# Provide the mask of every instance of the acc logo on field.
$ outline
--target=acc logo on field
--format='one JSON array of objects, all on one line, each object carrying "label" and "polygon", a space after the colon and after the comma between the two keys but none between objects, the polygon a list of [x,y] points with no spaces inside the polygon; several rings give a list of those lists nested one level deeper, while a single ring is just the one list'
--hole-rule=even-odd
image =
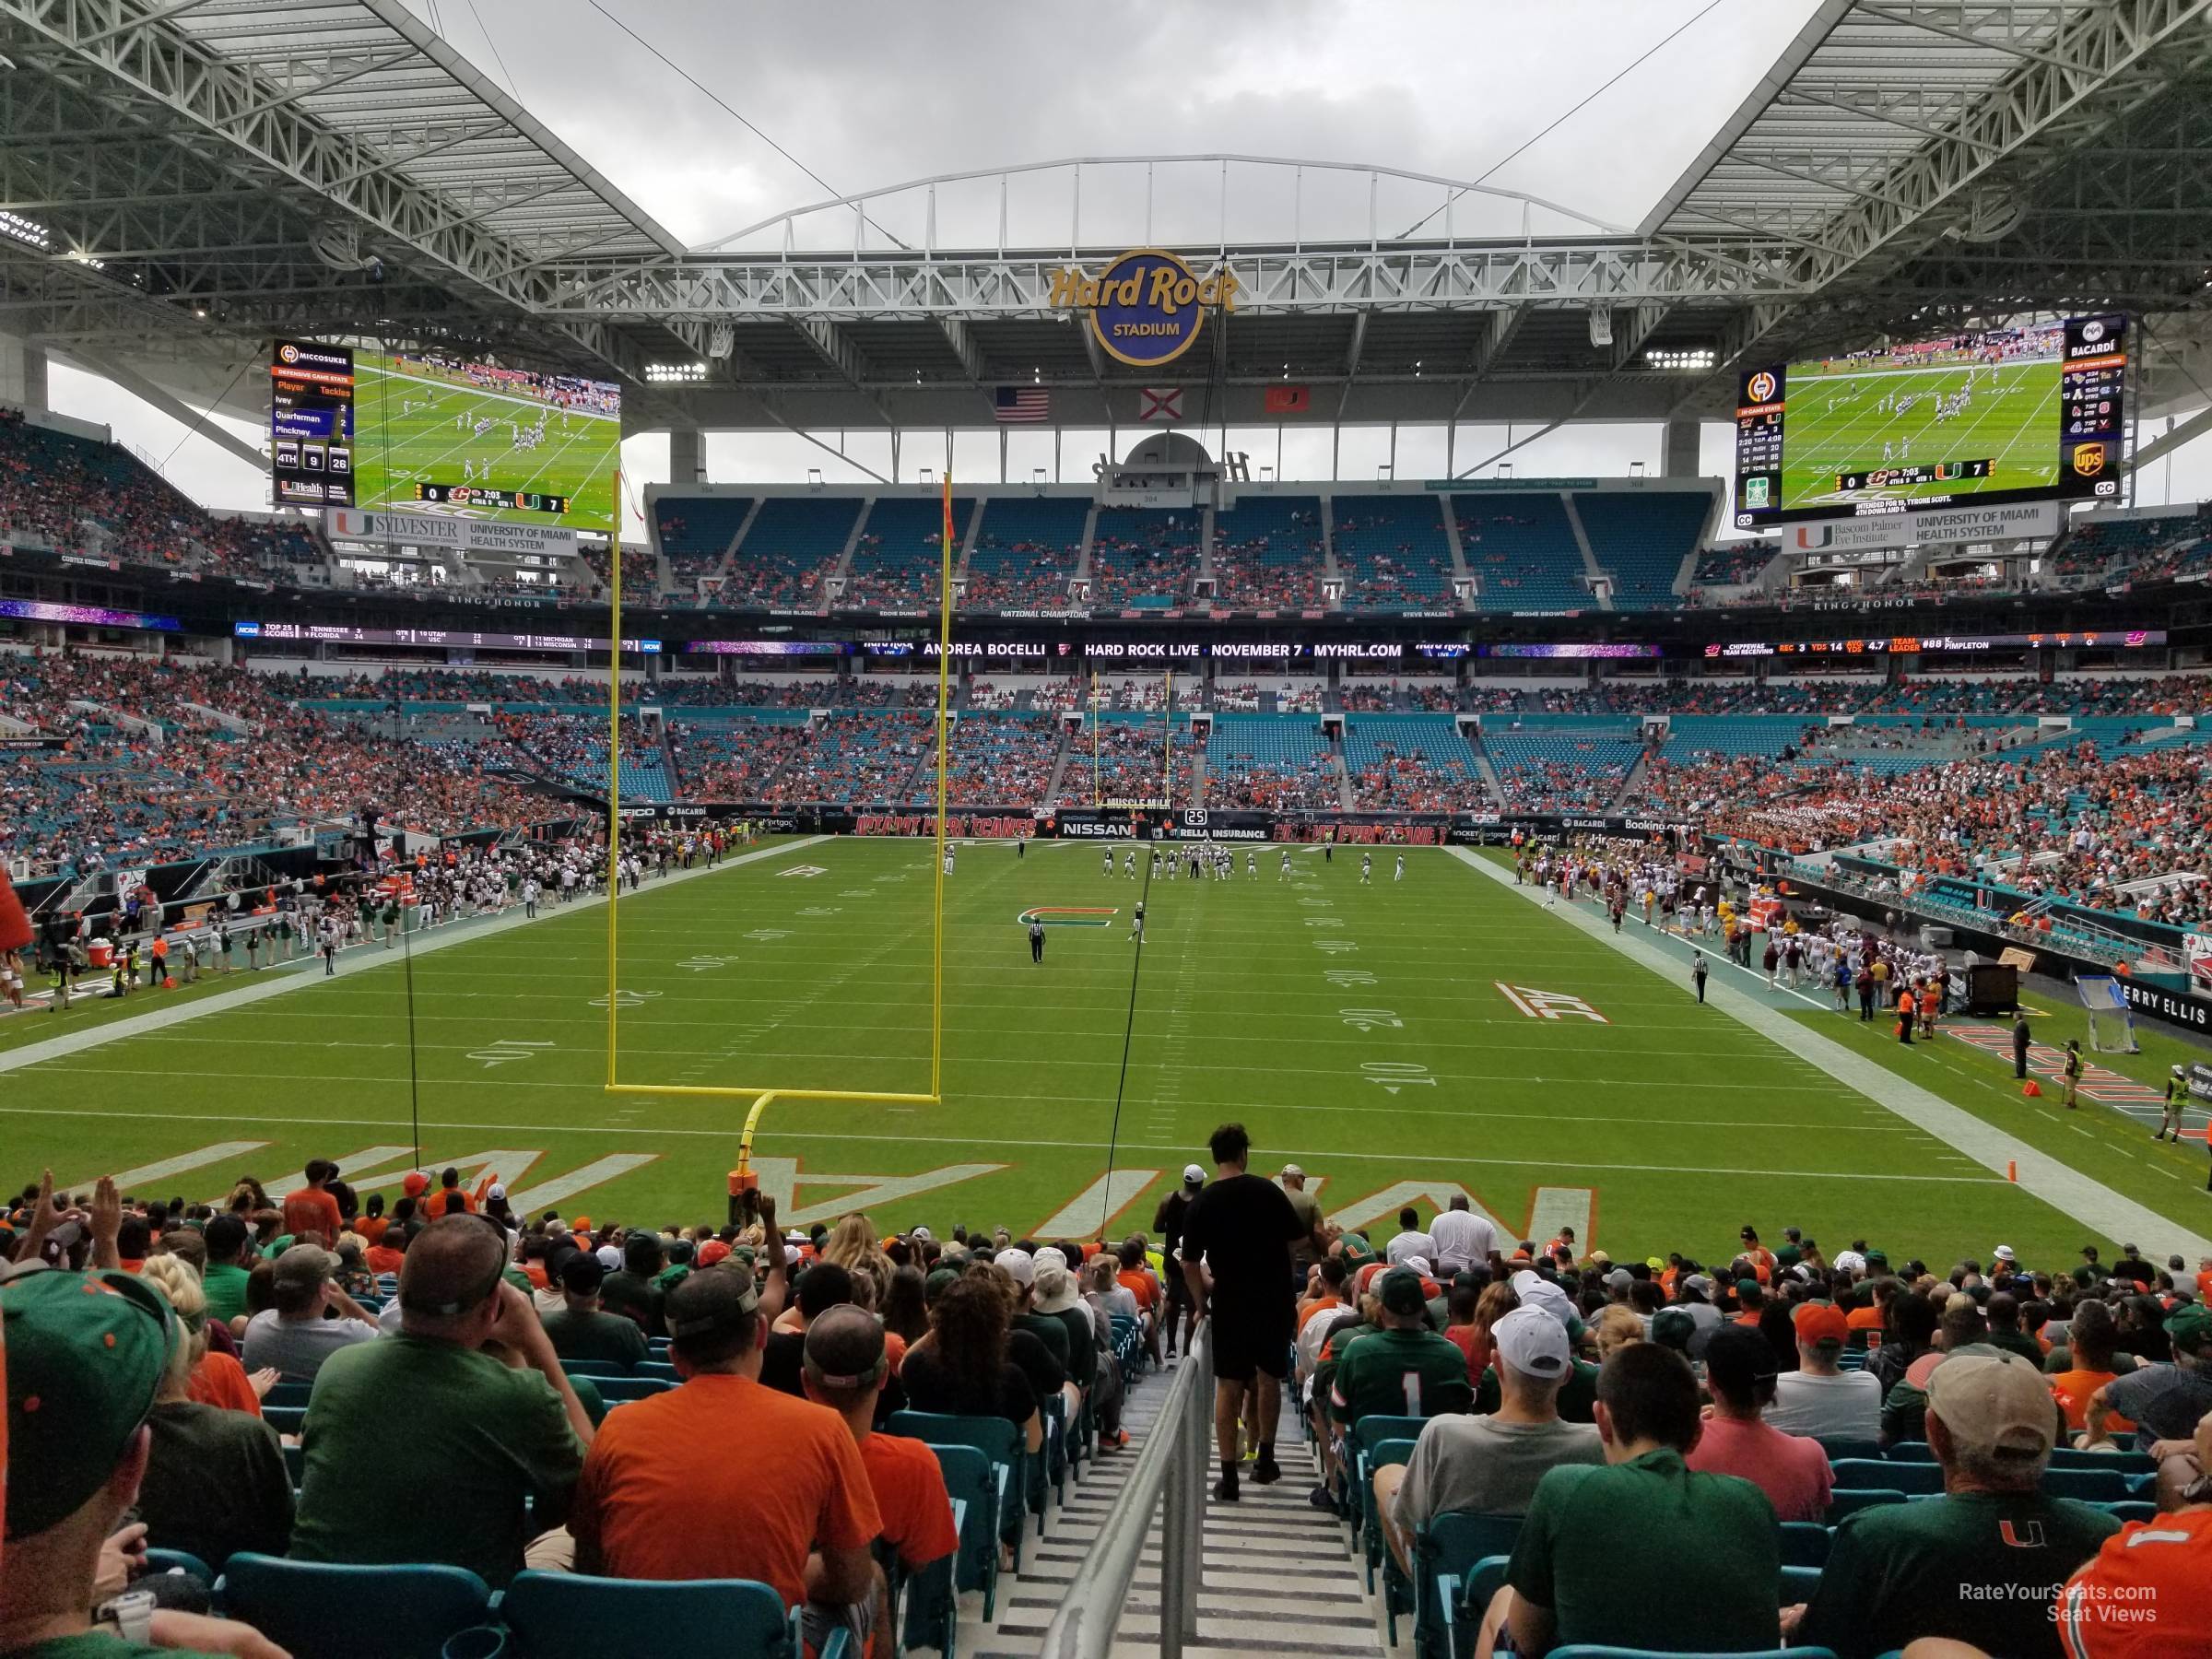
[{"label": "acc logo on field", "polygon": [[2077,444],[2073,453],[2072,463],[2074,470],[2083,477],[2093,477],[2103,471],[2106,458],[2106,446],[2100,442]]},{"label": "acc logo on field", "polygon": [[1765,403],[1772,398],[1777,389],[1776,378],[1771,372],[1761,371],[1750,375],[1747,388],[1752,403]]},{"label": "acc logo on field", "polygon": [[1048,302],[1055,309],[1086,309],[1094,336],[1101,347],[1122,363],[1143,368],[1160,366],[1180,358],[1196,341],[1208,308],[1234,311],[1239,281],[1226,265],[1208,276],[1199,277],[1178,255],[1158,250],[1135,250],[1117,258],[1100,276],[1090,277],[1074,266],[1053,274]]}]

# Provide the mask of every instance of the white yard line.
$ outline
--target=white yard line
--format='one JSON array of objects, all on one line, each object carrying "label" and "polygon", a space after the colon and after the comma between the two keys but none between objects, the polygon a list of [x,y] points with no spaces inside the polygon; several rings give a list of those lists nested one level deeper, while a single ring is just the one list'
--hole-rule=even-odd
[{"label": "white yard line", "polygon": [[[1707,1002],[1783,1049],[1810,1062],[1843,1084],[2001,1176],[2016,1165],[2020,1189],[2112,1240],[2164,1239],[2160,1251],[2193,1257],[2212,1253],[2212,1240],[2066,1166],[2059,1160],[1715,978],[1708,984]],[[1607,925],[1572,907],[1556,911],[1567,923],[1675,983],[1687,977],[1678,959],[1626,934],[1615,937]],[[1516,887],[1508,870],[1458,847],[1452,853],[1485,877],[1535,902],[1534,890]]]},{"label": "white yard line", "polygon": [[[317,959],[312,958],[265,971],[259,976],[241,974],[239,987],[130,1018],[71,1030],[0,1053],[0,1075],[129,1039],[159,1031],[213,1014],[229,1011],[325,982]],[[542,903],[538,918],[526,918],[519,902],[500,917],[444,924],[432,935],[416,936],[410,953],[417,959],[524,926],[601,906],[606,897],[594,895],[564,904]],[[818,836],[761,848],[722,860],[721,865],[677,871],[629,896],[635,899],[675,883],[798,851],[829,839]],[[402,964],[410,952],[368,941],[340,953],[336,978]],[[18,1015],[10,1018],[54,1018],[48,1016]]]},{"label": "white yard line", "polygon": [[[1426,1153],[1286,1146],[1279,1155],[1295,1159],[1524,1169],[1557,1171],[1655,1172],[1721,1178],[1746,1177],[1917,1184],[2002,1184],[1986,1175],[1871,1174],[1860,1170],[1828,1171],[1697,1165],[1679,1166],[1561,1160],[1552,1157],[1510,1158],[1450,1157]],[[152,1120],[325,1128],[350,1125],[389,1130],[394,1124],[382,1118],[259,1116],[217,1113],[4,1107],[0,1115]],[[423,1119],[424,1128],[729,1140],[728,1124],[702,1127],[613,1126],[602,1122],[560,1124]],[[1098,1140],[1052,1140],[932,1135],[930,1147],[988,1147],[1076,1150],[1095,1156],[1100,1149]],[[878,1143],[912,1147],[917,1140],[912,1130],[891,1134],[790,1130],[778,1127],[778,1140]],[[1122,1142],[1128,1150],[1189,1156],[1187,1144]]]}]

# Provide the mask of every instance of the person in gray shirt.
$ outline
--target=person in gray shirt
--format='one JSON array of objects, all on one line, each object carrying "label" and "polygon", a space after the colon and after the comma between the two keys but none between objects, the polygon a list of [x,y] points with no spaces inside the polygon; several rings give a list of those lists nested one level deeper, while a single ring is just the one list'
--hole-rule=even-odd
[{"label": "person in gray shirt", "polygon": [[272,1270],[275,1308],[253,1315],[244,1333],[241,1359],[249,1371],[274,1368],[287,1380],[313,1381],[324,1359],[346,1346],[377,1338],[380,1330],[364,1311],[331,1280],[337,1257],[313,1244],[296,1244],[276,1259]]},{"label": "person in gray shirt", "polygon": [[1408,1464],[1376,1471],[1375,1496],[1387,1544],[1410,1577],[1412,1540],[1431,1517],[1459,1512],[1516,1516],[1525,1513],[1541,1477],[1557,1465],[1605,1463],[1604,1448],[1595,1425],[1565,1423],[1559,1416],[1556,1398],[1572,1370],[1569,1339],[1558,1318],[1525,1305],[1504,1315],[1491,1332],[1501,1392],[1499,1410],[1491,1416],[1447,1416],[1431,1418],[1423,1429]]}]

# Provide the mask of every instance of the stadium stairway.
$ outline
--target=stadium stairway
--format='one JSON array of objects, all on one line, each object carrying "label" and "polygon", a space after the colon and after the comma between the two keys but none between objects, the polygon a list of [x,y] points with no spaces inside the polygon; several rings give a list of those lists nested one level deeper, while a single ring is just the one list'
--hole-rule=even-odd
[{"label": "stadium stairway", "polygon": [[[1567,520],[1579,551],[1584,574],[1594,583],[1609,574],[1599,565],[1587,530],[1572,492],[1569,491],[1560,494]],[[1616,609],[1612,597],[1601,594],[1598,603],[1600,610]],[[1593,592],[1600,592],[1593,585]]]},{"label": "stadium stairway", "polygon": [[[1272,1659],[1386,1659],[1379,1606],[1363,1590],[1359,1559],[1348,1548],[1344,1525],[1306,1501],[1312,1473],[1294,1424],[1285,1421],[1285,1479],[1269,1488],[1245,1483],[1238,1504],[1207,1503],[1203,1530],[1198,1640],[1182,1650],[1189,1659],[1223,1659],[1263,1653]],[[1132,1394],[1124,1422],[1132,1442],[1123,1453],[1090,1465],[1041,1541],[1030,1539],[1019,1578],[1001,1581],[1001,1610],[995,1630],[981,1624],[979,1610],[963,1606],[958,1648],[963,1659],[1027,1659],[1041,1653],[1041,1641],[1077,1570],[1094,1547],[1166,1394],[1166,1376],[1156,1374]],[[1155,1659],[1159,1650],[1160,1554],[1156,1511],[1153,1539],[1146,1544],[1125,1600],[1112,1654]],[[1401,1652],[1410,1653],[1410,1619],[1400,1618]]]}]

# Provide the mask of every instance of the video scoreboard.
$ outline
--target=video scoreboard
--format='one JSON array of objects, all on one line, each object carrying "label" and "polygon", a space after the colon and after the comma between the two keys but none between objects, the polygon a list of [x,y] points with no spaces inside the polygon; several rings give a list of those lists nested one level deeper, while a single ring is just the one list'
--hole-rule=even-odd
[{"label": "video scoreboard", "polygon": [[1738,529],[1765,530],[1806,521],[1872,518],[1932,509],[2050,500],[2114,500],[2122,497],[2128,322],[2124,315],[2105,314],[1977,332],[1751,370],[1738,381],[1733,522]]},{"label": "video scoreboard", "polygon": [[355,504],[355,379],[353,352],[342,347],[278,340],[271,355],[270,451],[275,503],[306,507],[351,506]]}]

